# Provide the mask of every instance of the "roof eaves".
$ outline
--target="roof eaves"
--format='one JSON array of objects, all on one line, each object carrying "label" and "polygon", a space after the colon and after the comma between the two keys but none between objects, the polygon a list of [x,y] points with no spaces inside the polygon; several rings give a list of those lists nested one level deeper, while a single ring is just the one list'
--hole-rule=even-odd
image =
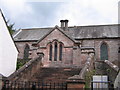
[{"label": "roof eaves", "polygon": [[39,40],[13,40],[16,42],[37,42]]},{"label": "roof eaves", "polygon": [[99,37],[93,38],[95,37],[91,38],[93,37],[89,38],[75,38],[75,40],[84,40],[97,39],[119,39],[120,37]]},{"label": "roof eaves", "polygon": [[22,30],[23,29],[18,29],[20,30],[15,31],[12,36],[13,36],[14,39]]}]

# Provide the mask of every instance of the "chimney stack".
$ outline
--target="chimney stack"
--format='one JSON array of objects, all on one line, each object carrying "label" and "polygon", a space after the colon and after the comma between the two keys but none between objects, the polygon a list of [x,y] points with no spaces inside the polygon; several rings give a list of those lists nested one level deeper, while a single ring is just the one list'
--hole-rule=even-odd
[{"label": "chimney stack", "polygon": [[64,20],[65,24],[65,30],[68,30],[68,20]]},{"label": "chimney stack", "polygon": [[68,30],[68,20],[60,20],[61,24],[61,28],[64,30]]},{"label": "chimney stack", "polygon": [[60,20],[61,24],[61,28],[64,29],[64,20]]}]

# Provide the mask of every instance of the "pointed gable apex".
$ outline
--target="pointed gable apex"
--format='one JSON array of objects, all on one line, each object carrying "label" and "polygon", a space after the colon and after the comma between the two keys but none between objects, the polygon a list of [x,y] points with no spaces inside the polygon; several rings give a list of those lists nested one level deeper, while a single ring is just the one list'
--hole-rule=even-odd
[{"label": "pointed gable apex", "polygon": [[39,40],[38,40],[37,44],[38,43],[41,41],[51,33],[56,29],[58,30],[68,38],[75,43],[74,39],[73,39],[64,32],[63,29],[62,29],[58,26],[56,25],[53,29],[48,32],[44,37]]}]

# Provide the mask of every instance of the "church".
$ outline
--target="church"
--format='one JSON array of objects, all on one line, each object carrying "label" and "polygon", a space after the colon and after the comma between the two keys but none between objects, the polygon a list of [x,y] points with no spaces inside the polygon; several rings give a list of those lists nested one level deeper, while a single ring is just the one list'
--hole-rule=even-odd
[{"label": "church", "polygon": [[[1,30],[0,37],[1,35],[0,42],[0,46],[1,44],[0,51],[0,77],[3,82],[0,86],[3,85],[2,88],[22,88],[20,89],[31,88],[45,89],[47,88],[51,90],[51,86],[54,90],[58,90],[58,86],[64,90],[76,88],[77,89],[91,88],[120,88],[120,59],[120,31],[119,24],[103,25],[99,25],[77,26],[69,26],[69,20],[60,20],[60,26],[57,25],[53,27],[39,28],[35,28],[21,29],[17,31],[11,36],[8,30],[6,22],[4,16],[0,10],[0,32]],[[18,60],[22,60],[27,61],[20,68],[16,70],[16,64]],[[97,80],[99,79],[99,82],[93,82]],[[101,87],[97,84],[103,85]]]},{"label": "church", "polygon": [[[13,39],[18,50],[19,51],[18,56],[18,60],[23,60],[27,62],[24,65],[7,77],[3,77],[4,88],[11,87],[15,88],[16,84],[18,88],[38,88],[38,89],[42,88],[42,89],[47,87],[47,88],[51,90],[51,87],[56,90],[58,87],[66,89],[71,89],[75,88],[79,89],[90,88],[119,88],[120,66],[120,60],[119,62],[120,54],[120,36],[119,24],[104,25],[100,25],[78,26],[69,26],[69,20],[60,20],[60,26],[57,25],[53,27],[41,28],[37,28],[21,29],[17,31],[13,34]],[[12,56],[13,52],[8,55]],[[98,86],[98,84],[102,84],[102,86]],[[98,82],[93,82],[97,80]],[[11,62],[10,59],[9,62]],[[23,83],[20,82],[25,82]]]},{"label": "church", "polygon": [[120,38],[119,34],[118,29],[119,24],[105,25],[99,25],[79,26],[68,26],[69,22],[69,20],[60,20],[60,26],[56,25],[55,27],[41,28],[35,28],[25,29],[21,29],[14,33],[13,37],[16,44],[19,50],[19,53],[18,58],[21,59],[34,59],[40,56],[39,55],[39,54],[43,54],[44,56],[42,60],[43,66],[48,67],[63,67],[68,66],[79,67],[83,67],[90,53],[94,53],[95,57],[95,60],[102,60],[100,61],[108,60],[113,63],[119,66],[118,64],[120,63],[118,59],[119,55],[118,55],[120,47]]}]

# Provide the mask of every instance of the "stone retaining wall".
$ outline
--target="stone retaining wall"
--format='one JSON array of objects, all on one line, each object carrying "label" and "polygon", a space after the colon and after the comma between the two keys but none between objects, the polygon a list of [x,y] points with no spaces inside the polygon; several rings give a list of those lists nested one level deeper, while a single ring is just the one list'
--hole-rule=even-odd
[{"label": "stone retaining wall", "polygon": [[39,55],[39,57],[33,60],[31,60],[28,62],[22,67],[13,73],[13,74],[6,78],[7,80],[14,81],[30,81],[31,76],[35,73],[37,72],[37,70],[41,68],[42,64],[42,61],[41,63],[43,55]]}]

